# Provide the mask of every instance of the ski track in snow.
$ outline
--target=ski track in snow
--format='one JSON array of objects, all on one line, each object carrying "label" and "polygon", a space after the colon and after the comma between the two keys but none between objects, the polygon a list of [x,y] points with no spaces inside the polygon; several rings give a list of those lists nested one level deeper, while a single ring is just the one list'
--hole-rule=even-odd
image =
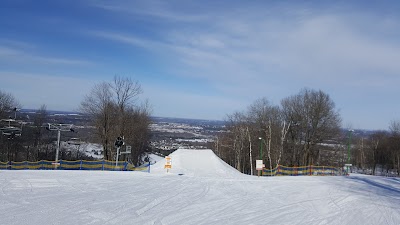
[{"label": "ski track in snow", "polygon": [[372,224],[400,224],[400,179],[359,175],[352,175],[348,177],[259,177],[240,174],[221,160],[211,150],[178,150],[171,154],[172,168],[167,174],[163,167],[166,160],[159,160],[151,169],[151,173],[139,172],[85,171],[14,171],[0,170],[0,224],[117,224],[291,224]]}]

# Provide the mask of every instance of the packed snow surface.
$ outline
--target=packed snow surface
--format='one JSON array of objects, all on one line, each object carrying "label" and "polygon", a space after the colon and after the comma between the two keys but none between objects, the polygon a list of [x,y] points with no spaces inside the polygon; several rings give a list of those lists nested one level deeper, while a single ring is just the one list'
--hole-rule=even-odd
[{"label": "packed snow surface", "polygon": [[158,161],[151,169],[151,173],[140,172],[100,171],[14,171],[0,170],[0,224],[174,224],[346,224],[400,224],[400,179],[351,174],[347,177],[308,177],[255,177],[241,174],[221,160],[211,150],[178,150],[172,154],[172,168],[167,174],[164,168],[165,159]]}]

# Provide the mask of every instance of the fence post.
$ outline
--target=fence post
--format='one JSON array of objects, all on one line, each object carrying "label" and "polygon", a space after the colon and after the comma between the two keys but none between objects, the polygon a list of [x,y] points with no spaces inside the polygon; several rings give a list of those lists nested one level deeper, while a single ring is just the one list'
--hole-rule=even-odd
[{"label": "fence post", "polygon": [[104,158],[102,161],[102,171],[104,171]]},{"label": "fence post", "polygon": [[125,161],[124,164],[124,171],[127,171],[127,161]]}]

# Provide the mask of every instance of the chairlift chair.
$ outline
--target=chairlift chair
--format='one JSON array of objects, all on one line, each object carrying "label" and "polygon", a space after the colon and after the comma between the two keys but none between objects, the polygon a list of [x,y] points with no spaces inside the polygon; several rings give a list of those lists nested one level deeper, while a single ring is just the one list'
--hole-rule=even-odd
[{"label": "chairlift chair", "polygon": [[14,139],[16,137],[20,137],[21,135],[21,130],[14,130],[8,129],[10,130],[1,130],[2,135],[7,136],[9,140],[12,139]]},{"label": "chairlift chair", "polygon": [[0,129],[10,129],[14,130],[19,129],[17,130],[22,130],[22,127],[24,123],[22,122],[24,121],[18,121],[14,119],[1,119],[0,122],[0,127],[1,127]]},{"label": "chairlift chair", "polygon": [[81,145],[82,143],[83,142],[79,139],[81,138],[71,138],[66,142],[70,145]]},{"label": "chairlift chair", "polygon": [[1,131],[2,135],[9,136],[9,138],[12,138],[16,136],[21,136],[22,129],[18,127],[14,126],[16,121],[12,119],[2,119],[0,122],[1,122],[0,133]]}]

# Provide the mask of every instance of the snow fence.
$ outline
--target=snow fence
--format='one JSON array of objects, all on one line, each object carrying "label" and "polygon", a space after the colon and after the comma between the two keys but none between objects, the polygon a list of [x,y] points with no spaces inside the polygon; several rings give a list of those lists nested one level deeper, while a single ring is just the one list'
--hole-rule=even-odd
[{"label": "snow fence", "polygon": [[333,176],[342,175],[343,173],[340,168],[333,167],[329,166],[317,166],[309,165],[311,166],[294,167],[290,167],[279,165],[278,166],[271,170],[264,168],[262,171],[262,175],[265,176],[277,176],[281,175],[292,176],[302,176],[306,175],[310,176],[314,175],[319,176],[325,176],[323,175],[330,176],[328,175]]},{"label": "snow fence", "polygon": [[136,167],[131,163],[125,161],[119,162],[117,166],[115,161],[99,160],[101,161],[91,161],[81,160],[73,161],[59,160],[59,164],[56,168],[55,161],[40,160],[42,161],[32,162],[27,161],[19,162],[12,162],[14,161],[6,162],[0,162],[0,169],[5,170],[3,169],[14,170],[55,170],[53,169],[62,170],[94,170],[117,171],[149,171],[149,164],[140,167]]}]

